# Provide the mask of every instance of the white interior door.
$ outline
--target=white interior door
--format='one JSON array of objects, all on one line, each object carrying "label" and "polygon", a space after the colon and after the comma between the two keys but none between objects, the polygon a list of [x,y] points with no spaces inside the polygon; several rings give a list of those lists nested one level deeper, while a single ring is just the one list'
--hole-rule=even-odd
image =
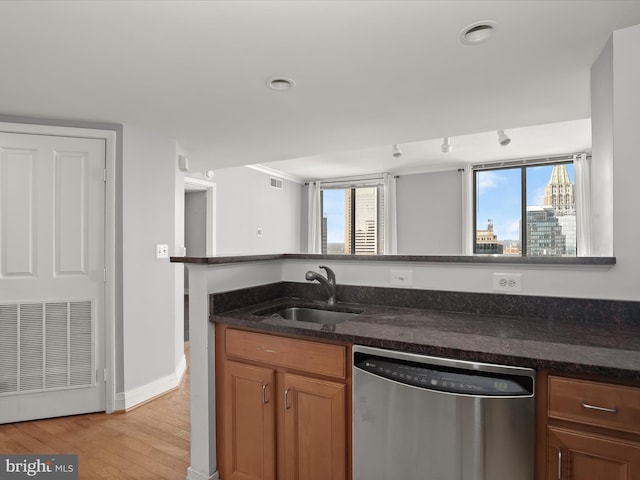
[{"label": "white interior door", "polygon": [[105,140],[10,133],[0,133],[0,423],[100,411],[105,411],[106,400],[104,379],[105,245]]}]

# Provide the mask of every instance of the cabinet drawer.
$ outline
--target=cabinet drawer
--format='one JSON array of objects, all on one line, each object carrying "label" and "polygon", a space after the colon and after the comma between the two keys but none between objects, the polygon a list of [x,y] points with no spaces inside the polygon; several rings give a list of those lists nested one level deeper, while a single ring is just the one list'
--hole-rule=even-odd
[{"label": "cabinet drawer", "polygon": [[320,375],[324,375],[343,379],[346,378],[346,348],[342,346],[310,341],[286,338],[272,335],[229,329],[226,329],[226,355],[257,361],[271,365]]},{"label": "cabinet drawer", "polygon": [[566,420],[628,432],[640,433],[640,388],[629,387],[597,382],[549,376],[548,381],[548,417]]}]

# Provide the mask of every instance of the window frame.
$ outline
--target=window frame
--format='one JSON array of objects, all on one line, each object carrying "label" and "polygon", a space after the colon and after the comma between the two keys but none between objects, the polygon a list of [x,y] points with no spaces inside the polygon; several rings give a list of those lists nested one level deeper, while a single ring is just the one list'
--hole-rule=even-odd
[{"label": "window frame", "polygon": [[[573,154],[554,157],[520,160],[473,165],[471,166],[472,180],[472,255],[488,255],[477,252],[477,218],[478,172],[487,171],[502,171],[516,169],[520,169],[520,229],[519,233],[520,237],[520,255],[493,254],[508,258],[510,257],[533,258],[527,252],[527,169],[531,167],[574,164],[576,155]],[[578,257],[579,243],[579,239],[576,231],[576,255],[564,257],[569,258]],[[543,258],[557,258],[560,256],[554,255],[548,255]],[[577,180],[574,177],[574,188]],[[577,204],[576,206],[576,218],[577,216]]]},{"label": "window frame", "polygon": [[[344,256],[360,255],[365,256],[370,254],[356,252],[356,192],[358,189],[371,188],[375,188],[377,192],[376,203],[376,252],[372,255],[384,255],[384,186],[382,178],[374,180],[354,183],[337,181],[333,182],[322,182],[320,185],[320,224],[321,238],[323,234],[324,202],[324,190],[351,190],[350,213],[350,227],[351,234],[349,240],[349,253],[335,254]],[[321,251],[322,255],[328,252]]]}]

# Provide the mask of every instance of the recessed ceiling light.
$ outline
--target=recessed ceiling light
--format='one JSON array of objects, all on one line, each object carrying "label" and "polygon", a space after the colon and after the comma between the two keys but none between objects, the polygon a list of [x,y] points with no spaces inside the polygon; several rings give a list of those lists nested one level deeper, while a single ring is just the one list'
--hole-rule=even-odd
[{"label": "recessed ceiling light", "polygon": [[272,77],[267,80],[266,84],[269,88],[276,91],[286,91],[291,89],[295,87],[295,81],[289,78],[283,77]]},{"label": "recessed ceiling light", "polygon": [[459,35],[460,42],[466,45],[478,45],[486,42],[492,38],[496,29],[496,22],[489,20],[483,20],[485,21],[476,22],[464,28]]}]

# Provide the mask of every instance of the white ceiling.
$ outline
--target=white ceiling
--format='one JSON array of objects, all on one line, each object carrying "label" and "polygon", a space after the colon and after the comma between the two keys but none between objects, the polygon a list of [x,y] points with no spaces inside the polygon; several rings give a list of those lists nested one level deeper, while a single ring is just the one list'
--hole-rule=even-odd
[{"label": "white ceiling", "polygon": [[508,146],[502,147],[498,142],[498,135],[496,131],[473,134],[450,138],[451,152],[443,153],[440,148],[443,142],[442,138],[400,144],[401,157],[395,158],[391,156],[392,145],[377,146],[363,149],[327,153],[296,159],[272,162],[265,165],[276,174],[281,173],[295,181],[332,178],[385,172],[397,174],[402,174],[450,170],[463,167],[470,163],[476,163],[545,157],[591,151],[591,122],[589,118],[564,122],[512,129],[505,131],[512,141]]},{"label": "white ceiling", "polygon": [[[132,124],[176,140],[188,155],[192,170],[297,159],[306,156],[308,166],[290,173],[305,178],[324,176],[322,165],[348,166],[356,161],[345,151],[389,151],[392,143],[401,143],[403,163],[432,160],[437,163],[468,159],[481,148],[467,141],[477,133],[506,129],[514,141],[502,151],[491,141],[485,155],[503,153],[523,140],[515,134],[524,127],[589,118],[589,70],[611,31],[640,23],[640,1],[511,1],[290,0],[224,1],[59,1],[1,0],[0,61],[0,113]],[[484,46],[462,46],[457,37],[464,26],[483,19],[497,22],[496,37]],[[298,84],[290,92],[273,92],[264,83],[273,75],[291,76]],[[451,136],[454,150],[446,158],[438,150],[443,136]]]}]

